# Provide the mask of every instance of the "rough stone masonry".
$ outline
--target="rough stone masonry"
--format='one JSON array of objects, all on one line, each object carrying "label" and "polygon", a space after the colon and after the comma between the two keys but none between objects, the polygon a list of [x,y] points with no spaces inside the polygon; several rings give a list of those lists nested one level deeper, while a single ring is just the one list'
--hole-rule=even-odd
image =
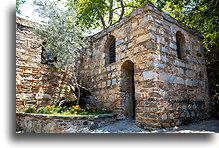
[{"label": "rough stone masonry", "polygon": [[[178,21],[161,11],[156,9],[153,5],[146,3],[127,16],[121,21],[98,33],[90,37],[90,47],[87,53],[87,58],[84,63],[85,74],[91,81],[89,85],[93,87],[93,91],[97,97],[97,101],[100,106],[110,109],[117,113],[119,119],[130,117],[135,119],[137,125],[146,129],[163,128],[179,125],[207,118],[210,114],[211,109],[210,100],[208,94],[208,85],[204,54],[202,46],[202,38],[199,33]],[[114,44],[115,48],[113,53],[111,44]],[[116,60],[110,60],[114,55]]]},{"label": "rough stone masonry", "polygon": [[[131,118],[135,119],[137,125],[145,129],[165,128],[205,119],[210,116],[211,106],[208,94],[208,83],[204,56],[204,52],[202,46],[202,38],[199,33],[166,14],[150,4],[146,3],[118,22],[104,30],[92,36],[88,37],[89,45],[83,64],[84,70],[80,72],[86,78],[83,84],[93,89],[92,90],[95,96],[97,105],[108,109],[118,114],[117,119]],[[19,76],[23,77],[28,72],[27,64],[23,64],[25,70],[21,71],[21,64],[17,64],[17,107],[21,104],[19,102],[21,93],[26,96],[33,94],[30,100],[36,100],[37,93],[40,89],[25,90],[31,87],[19,87]],[[18,55],[25,48],[17,48],[17,54],[16,59],[19,63],[21,58],[24,63],[32,63],[36,62],[38,66],[40,61],[26,61],[24,55]],[[28,46],[31,41],[36,41],[36,39],[32,39],[25,44],[22,43],[28,41],[24,38],[17,38],[24,46]],[[46,90],[40,78],[34,78],[40,85],[42,90]],[[28,59],[34,56],[40,56],[40,48],[36,48],[37,53],[31,54]],[[55,86],[48,84],[48,88],[55,88]],[[48,94],[52,98],[57,97],[52,94]],[[58,78],[54,79],[50,79],[58,82]],[[26,80],[21,85],[26,85]],[[37,66],[39,69],[44,67]],[[30,53],[27,50],[26,54]],[[32,83],[36,81],[29,81]]]}]

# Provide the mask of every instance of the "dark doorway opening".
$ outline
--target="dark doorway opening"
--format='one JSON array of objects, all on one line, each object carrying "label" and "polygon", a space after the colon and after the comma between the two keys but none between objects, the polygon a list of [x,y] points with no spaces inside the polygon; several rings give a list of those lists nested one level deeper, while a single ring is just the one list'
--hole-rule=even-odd
[{"label": "dark doorway opening", "polygon": [[121,73],[122,80],[121,91],[122,95],[122,99],[124,110],[124,115],[128,118],[130,118],[135,119],[136,109],[135,91],[134,78],[134,63],[132,61],[128,60],[129,61],[125,61],[122,66],[122,75]]}]

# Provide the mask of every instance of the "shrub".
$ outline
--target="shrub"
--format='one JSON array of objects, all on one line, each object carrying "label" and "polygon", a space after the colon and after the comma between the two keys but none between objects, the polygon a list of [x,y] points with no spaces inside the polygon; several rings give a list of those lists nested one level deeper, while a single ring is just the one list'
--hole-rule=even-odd
[{"label": "shrub", "polygon": [[109,113],[111,112],[105,109],[98,108],[94,108],[84,107],[83,108],[78,105],[74,105],[70,107],[55,107],[51,106],[41,107],[38,108],[37,111],[33,108],[31,109],[27,108],[26,110],[31,110],[28,112],[32,111],[32,113],[45,114],[63,115],[89,115],[104,114]]},{"label": "shrub", "polygon": [[37,109],[37,113],[44,114],[54,114],[52,113],[56,112],[57,109],[55,107],[51,106],[47,106],[45,107],[41,107]]},{"label": "shrub", "polygon": [[35,108],[29,107],[25,109],[24,112],[27,113],[36,113],[36,112]]},{"label": "shrub", "polygon": [[217,93],[213,95],[213,105],[216,111],[219,111],[219,93]]}]

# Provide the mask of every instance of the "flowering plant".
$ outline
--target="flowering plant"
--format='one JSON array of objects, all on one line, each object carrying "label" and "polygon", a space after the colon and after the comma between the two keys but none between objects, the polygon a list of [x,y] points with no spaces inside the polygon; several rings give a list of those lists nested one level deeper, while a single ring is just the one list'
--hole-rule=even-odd
[{"label": "flowering plant", "polygon": [[78,105],[74,105],[70,107],[56,107],[50,106],[40,107],[34,111],[35,113],[42,114],[46,114],[63,115],[87,115],[104,114],[109,113],[111,112],[105,109],[99,108],[91,108],[87,106],[85,107],[81,107]]}]

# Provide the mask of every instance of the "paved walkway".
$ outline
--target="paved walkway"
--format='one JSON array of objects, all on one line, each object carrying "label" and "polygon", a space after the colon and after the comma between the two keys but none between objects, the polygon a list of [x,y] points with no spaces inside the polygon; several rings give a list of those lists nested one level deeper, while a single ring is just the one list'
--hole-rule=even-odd
[{"label": "paved walkway", "polygon": [[97,129],[91,133],[219,133],[219,120],[212,119],[210,120],[201,121],[197,123],[192,123],[188,125],[183,125],[183,126],[165,129],[152,131],[145,130],[140,128],[136,126],[134,121],[132,120],[126,120],[118,121],[117,123],[107,126]]}]

